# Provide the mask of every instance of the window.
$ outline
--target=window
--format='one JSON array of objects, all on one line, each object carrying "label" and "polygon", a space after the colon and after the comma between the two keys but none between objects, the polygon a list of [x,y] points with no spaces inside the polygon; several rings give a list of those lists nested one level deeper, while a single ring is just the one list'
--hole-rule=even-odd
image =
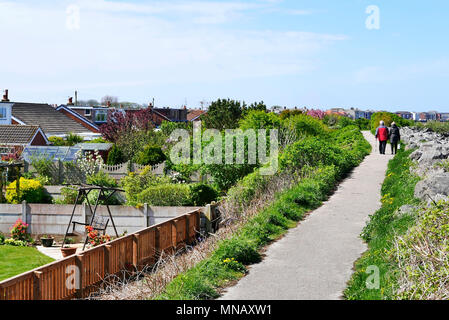
[{"label": "window", "polygon": [[7,117],[7,108],[3,107],[0,107],[0,120],[5,120]]},{"label": "window", "polygon": [[95,118],[95,122],[106,122],[107,120],[107,111],[99,110],[100,111],[96,111]]},{"label": "window", "polygon": [[85,112],[85,116],[91,116],[91,110],[90,109],[86,109]]}]

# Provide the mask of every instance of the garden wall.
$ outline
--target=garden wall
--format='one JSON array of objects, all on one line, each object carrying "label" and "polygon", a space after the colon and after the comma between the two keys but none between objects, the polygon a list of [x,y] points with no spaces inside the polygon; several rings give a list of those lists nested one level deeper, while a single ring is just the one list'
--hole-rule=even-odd
[{"label": "garden wall", "polygon": [[[56,235],[64,235],[70,219],[70,216],[73,210],[73,205],[39,204],[27,204],[25,201],[21,204],[0,204],[0,232],[8,234],[15,221],[19,218],[29,224],[30,233],[37,235],[47,234]],[[145,205],[139,208],[128,206],[110,206],[111,212],[119,234],[121,234],[125,231],[132,233],[147,227],[164,222],[173,218],[198,209],[206,210],[205,208],[197,207],[156,207]],[[86,222],[90,221],[91,213],[87,204],[77,205],[73,221],[82,222]],[[97,210],[97,215],[108,216],[107,206],[99,206]],[[111,235],[115,235],[111,222],[109,222],[107,233]],[[76,231],[83,233],[82,226],[77,226]]]}]

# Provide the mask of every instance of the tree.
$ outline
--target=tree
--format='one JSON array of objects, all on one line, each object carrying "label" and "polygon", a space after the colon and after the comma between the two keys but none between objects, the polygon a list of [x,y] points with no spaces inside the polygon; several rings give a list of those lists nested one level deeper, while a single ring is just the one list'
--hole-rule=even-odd
[{"label": "tree", "polygon": [[112,107],[117,107],[119,106],[118,99],[116,96],[106,95],[101,100],[102,105],[106,105],[109,101],[110,102]]},{"label": "tree", "polygon": [[121,136],[126,135],[134,131],[140,131],[138,130],[148,131],[154,127],[153,122],[153,114],[151,109],[143,109],[136,112],[125,112],[115,111],[110,114],[108,118],[107,123],[100,127],[100,131],[103,137],[107,140],[115,143]]},{"label": "tree", "polygon": [[161,148],[156,146],[147,145],[144,149],[143,151],[139,152],[138,157],[137,155],[136,161],[138,164],[145,165],[151,165],[151,166],[162,163],[166,160],[166,157],[163,152]]},{"label": "tree", "polygon": [[259,102],[255,102],[253,103],[248,107],[243,107],[243,113],[244,115],[249,114],[247,113],[254,110],[258,111],[262,111],[266,112],[267,111],[267,107],[264,103],[263,101]]},{"label": "tree", "polygon": [[115,165],[120,164],[125,162],[123,152],[118,148],[116,144],[114,144],[108,155],[107,162],[108,165]]},{"label": "tree", "polygon": [[202,120],[203,120],[206,128],[216,129],[220,130],[229,129],[234,129],[238,127],[238,122],[242,116],[243,110],[247,106],[238,101],[227,99],[219,99],[216,101],[212,102],[208,109],[207,114],[202,116]]}]

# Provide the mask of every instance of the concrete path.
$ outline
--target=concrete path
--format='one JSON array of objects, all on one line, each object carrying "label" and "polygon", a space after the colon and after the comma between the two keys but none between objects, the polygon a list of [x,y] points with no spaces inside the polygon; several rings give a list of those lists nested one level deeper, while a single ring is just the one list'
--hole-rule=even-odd
[{"label": "concrete path", "polygon": [[341,183],[334,195],[318,209],[314,211],[297,227],[289,231],[285,237],[269,246],[266,256],[262,262],[253,266],[247,276],[240,280],[237,285],[228,289],[221,299],[226,300],[320,300],[341,299],[344,290],[353,272],[353,264],[367,248],[359,236],[367,221],[368,216],[380,208],[380,191],[391,155],[379,155],[373,135],[368,132],[364,132],[364,136],[373,146],[373,151],[359,167],[355,168],[351,176]]},{"label": "concrete path", "polygon": [[[60,260],[64,258],[63,257],[61,251],[61,246],[52,245],[54,246],[50,247],[36,246],[37,250],[46,255],[56,260]],[[81,253],[82,251],[83,244],[74,244],[70,246],[73,247],[77,247],[77,252],[75,253]]]}]

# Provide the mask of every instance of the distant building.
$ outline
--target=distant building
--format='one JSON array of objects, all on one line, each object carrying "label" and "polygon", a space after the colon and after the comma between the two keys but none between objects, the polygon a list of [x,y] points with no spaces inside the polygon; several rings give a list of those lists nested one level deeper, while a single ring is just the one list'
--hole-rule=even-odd
[{"label": "distant building", "polygon": [[439,120],[444,121],[446,122],[449,121],[449,113],[441,113],[441,119]]},{"label": "distant building", "polygon": [[402,118],[408,120],[413,120],[413,114],[411,112],[405,111],[400,111],[396,112],[396,114],[397,115]]}]

